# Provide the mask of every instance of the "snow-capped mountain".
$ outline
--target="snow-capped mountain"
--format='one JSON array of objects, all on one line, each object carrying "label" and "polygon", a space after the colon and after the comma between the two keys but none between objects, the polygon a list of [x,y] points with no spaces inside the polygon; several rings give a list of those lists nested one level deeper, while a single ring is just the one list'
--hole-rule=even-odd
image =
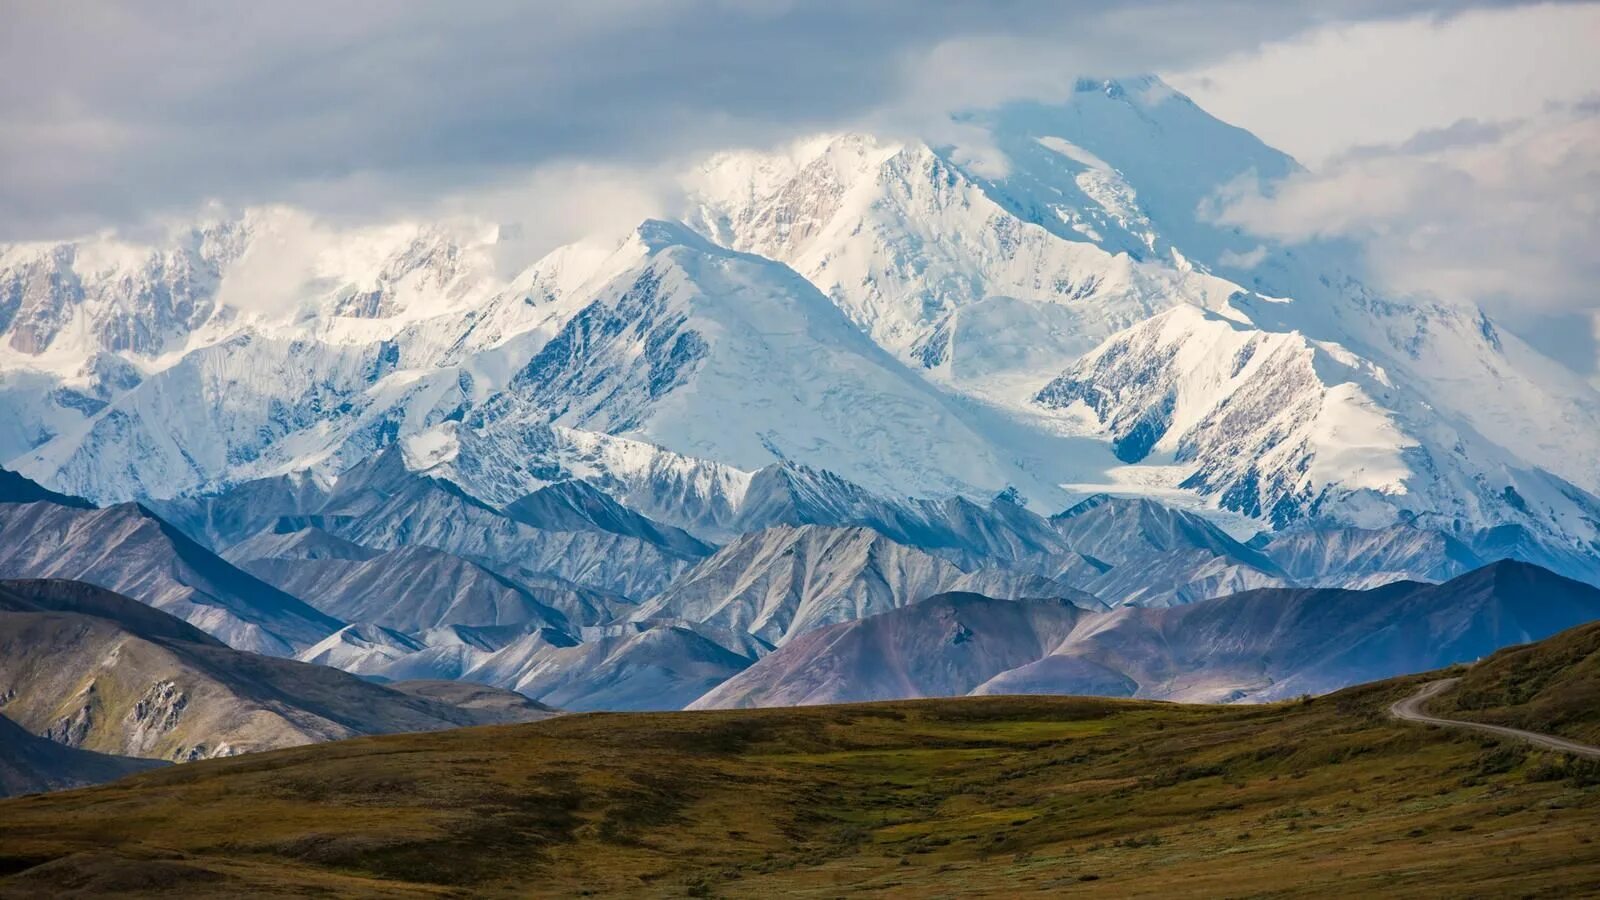
[{"label": "snow-capped mountain", "polygon": [[[466,220],[338,226],[277,206],[212,217],[142,244],[113,235],[0,249],[0,576],[73,578],[114,589],[183,620],[233,648],[193,640],[244,674],[333,666],[362,676],[360,695],[412,708],[369,682],[432,678],[506,689],[567,709],[666,709],[977,693],[1070,691],[1200,700],[1270,699],[1457,661],[1600,615],[1600,593],[1507,557],[1600,585],[1600,389],[1546,358],[1479,309],[1449,297],[1385,297],[1360,281],[1361,261],[1341,243],[1274,244],[1220,223],[1219,202],[1236,185],[1295,174],[1298,164],[1150,78],[1082,82],[1066,101],[970,111],[958,123],[992,150],[984,159],[913,135],[828,134],[780,148],[727,149],[681,174],[682,208],[613,233],[591,235],[512,271],[498,225]],[[106,631],[61,671],[103,671],[123,638]],[[475,721],[479,718],[387,715],[395,728]],[[344,723],[342,709],[308,739],[378,730]],[[242,650],[300,659],[259,664]],[[35,646],[30,672],[52,664]]]},{"label": "snow-capped mountain", "polygon": [[1280,526],[1321,519],[1375,527],[1424,513],[1434,526],[1467,530],[1513,520],[1570,547],[1594,548],[1596,392],[1467,306],[1377,298],[1351,276],[1355,265],[1342,247],[1314,245],[1291,249],[1259,243],[1208,219],[1218,190],[1244,176],[1270,180],[1296,170],[1293,161],[1215,119],[1154,79],[1081,84],[1073,101],[1058,107],[1020,105],[972,117],[1010,162],[1005,177],[987,177],[934,148],[914,144],[887,146],[854,135],[806,144],[779,155],[726,154],[698,172],[696,225],[727,243],[783,259],[815,282],[877,341],[938,382],[1001,405],[1052,411],[1066,431],[1110,438],[1121,462],[1084,481],[1123,491],[1173,491]]},{"label": "snow-capped mountain", "polygon": [[1027,489],[1049,490],[1003,441],[1008,425],[986,410],[938,390],[867,339],[814,286],[787,267],[767,259],[724,249],[679,225],[650,221],[637,231],[641,260],[616,276],[510,379],[506,389],[463,420],[465,426],[493,431],[500,423],[559,425],[588,431],[622,434],[686,454],[750,469],[784,459],[821,464],[868,488],[911,493],[947,493],[1015,483]]},{"label": "snow-capped mountain", "polygon": [[[998,375],[1034,378],[1053,363],[1076,356],[1107,336],[1178,302],[1214,303],[1226,298],[1231,286],[1166,260],[1150,264],[1144,257],[1167,249],[1140,208],[1136,192],[1111,165],[1060,136],[1023,134],[1014,110],[991,127],[1010,158],[1014,173],[1005,183],[988,180],[934,147],[918,144],[883,145],[866,136],[848,135],[796,147],[792,154],[763,159],[731,154],[712,160],[698,179],[696,222],[709,233],[737,246],[785,260],[814,281],[885,346],[961,384],[975,386]],[[1062,114],[1118,112],[1118,105],[1075,102]],[[1100,124],[1072,121],[1049,130],[1062,134],[1098,129]]]},{"label": "snow-capped mountain", "polygon": [[[692,223],[723,243],[785,261],[819,286],[879,343],[943,381],[1008,404],[1020,400],[1019,391],[1111,335],[1173,305],[1218,306],[1241,288],[1190,264],[1177,247],[1195,242],[1194,226],[1167,234],[1174,218],[1192,226],[1196,203],[1247,170],[1269,177],[1291,171],[1293,162],[1204,114],[1152,78],[1127,82],[1084,82],[1071,102],[1060,107],[1016,106],[973,116],[973,121],[1006,157],[1011,171],[1003,179],[986,176],[939,147],[849,135],[812,140],[778,154],[726,153],[714,158],[691,178]],[[1205,250],[1251,249],[1242,239],[1206,234]]]},{"label": "snow-capped mountain", "polygon": [[[1095,491],[1145,495],[1208,514],[1235,531],[1423,525],[1476,548],[1500,546],[1576,569],[1600,547],[1600,395],[1470,306],[1378,296],[1360,283],[1346,247],[1275,246],[1214,222],[1217,191],[1241,178],[1272,179],[1297,170],[1294,162],[1150,78],[1082,83],[1068,102],[977,111],[966,118],[1008,161],[1002,173],[926,141],[832,134],[779,151],[721,152],[686,175],[683,222],[650,221],[620,238],[599,236],[557,250],[519,274],[494,269],[496,229],[469,223],[413,223],[339,230],[279,208],[197,225],[151,247],[106,238],[0,249],[0,411],[16,424],[0,436],[0,452],[41,483],[101,501],[195,494],[295,473],[324,489],[391,447],[411,472],[460,487],[493,513],[548,485],[580,478],[655,521],[717,544],[774,524],[862,525],[960,562],[974,544],[1040,560],[1060,550],[1044,530],[984,512],[983,526],[903,497],[986,499],[1004,491],[1045,514]],[[659,591],[667,579],[589,573],[587,585],[636,597]],[[482,559],[505,551],[482,532],[445,550]],[[1251,572],[1216,570],[1211,584],[1249,586]],[[332,532],[386,550],[397,540]],[[417,499],[394,494],[393,525]],[[830,471],[864,496],[808,473]]]},{"label": "snow-capped mountain", "polygon": [[[310,340],[367,349],[402,332],[423,331],[417,320],[449,310],[460,315],[445,331],[450,341],[470,339],[470,326],[493,310],[485,298],[497,285],[487,253],[493,238],[465,228],[411,223],[346,231],[331,230],[290,209],[266,208],[181,229],[155,245],[137,245],[106,236],[57,245],[24,244],[0,247],[0,370],[0,404],[21,427],[5,436],[7,457],[83,426],[146,377],[167,370],[209,346],[253,339]],[[220,366],[201,360],[190,369]],[[289,390],[272,395],[283,402]],[[268,351],[258,362],[281,354]]]},{"label": "snow-capped mountain", "polygon": [[1120,459],[1135,464],[1155,456],[1184,466],[1183,487],[1217,498],[1218,504],[1283,528],[1305,519],[1320,519],[1380,528],[1402,519],[1448,529],[1500,521],[1525,524],[1567,542],[1592,541],[1599,505],[1593,496],[1547,472],[1532,469],[1392,379],[1384,369],[1334,343],[1314,341],[1297,332],[1271,333],[1209,311],[1183,306],[1126,331],[1085,356],[1038,393],[1036,401],[1050,408],[1087,408],[1099,420]]}]

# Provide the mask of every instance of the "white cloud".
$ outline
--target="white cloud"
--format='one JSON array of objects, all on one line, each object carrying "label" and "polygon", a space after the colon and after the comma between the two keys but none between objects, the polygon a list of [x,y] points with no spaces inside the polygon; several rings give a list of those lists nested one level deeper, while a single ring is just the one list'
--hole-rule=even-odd
[{"label": "white cloud", "polygon": [[1268,253],[1268,248],[1264,245],[1258,245],[1251,250],[1243,253],[1238,253],[1232,250],[1225,250],[1219,257],[1218,262],[1224,266],[1235,267],[1246,270],[1253,269],[1265,259]]},{"label": "white cloud", "polygon": [[1491,124],[1464,122],[1446,129],[1424,131],[1392,146],[1365,146],[1329,161],[1320,172],[1305,172],[1275,184],[1236,183],[1219,200],[1216,219],[1289,244],[1334,237],[1359,241],[1374,280],[1391,292],[1477,302],[1512,320],[1585,312],[1600,308],[1600,112],[1592,103],[1554,108],[1524,120]]},{"label": "white cloud", "polygon": [[497,248],[501,272],[517,272],[556,246],[589,237],[624,233],[648,218],[668,216],[681,207],[680,175],[675,169],[613,166],[560,162],[538,167],[505,180],[446,197],[438,206],[442,214],[479,218],[514,227],[515,238],[501,241]]},{"label": "white cloud", "polygon": [[1537,114],[1549,103],[1573,103],[1600,87],[1600,2],[1467,11],[1451,16],[1435,15],[1329,26],[1234,55],[1223,61],[1163,77],[1212,113],[1248,129],[1314,168],[1358,144],[1398,144],[1419,130],[1443,128],[1461,120],[1498,121]]}]

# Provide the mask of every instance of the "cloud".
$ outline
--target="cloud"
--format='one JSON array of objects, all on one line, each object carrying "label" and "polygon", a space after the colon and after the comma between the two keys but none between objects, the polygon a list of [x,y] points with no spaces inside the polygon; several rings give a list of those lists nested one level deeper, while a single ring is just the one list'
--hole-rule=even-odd
[{"label": "cloud", "polygon": [[85,1],[13,5],[0,41],[0,239],[60,237],[217,201],[230,205],[291,202],[323,214],[365,215],[484,191],[551,166],[656,167],[727,144],[774,144],[811,131],[862,124],[918,130],[957,108],[1022,97],[1050,99],[1080,74],[1191,68],[1322,25],[1435,11],[1440,3],[1404,0],[1285,3],[1274,0],[1000,0],[991,4],[910,0],[587,0],[583,3],[487,0],[462,5],[404,0],[222,4],[154,0],[138,4]]},{"label": "cloud", "polygon": [[1213,216],[1218,220],[1285,243],[1348,238],[1361,244],[1371,277],[1390,292],[1476,302],[1514,320],[1577,314],[1600,308],[1600,116],[1590,102],[1556,107],[1522,121],[1494,123],[1465,121],[1444,129],[1429,130],[1388,146],[1365,146],[1334,159],[1319,172],[1302,172],[1276,184],[1238,183],[1223,192]]},{"label": "cloud", "polygon": [[1424,129],[1440,130],[1467,119],[1490,124],[1537,114],[1548,100],[1571,104],[1600,85],[1600,2],[1476,10],[1455,16],[1401,16],[1379,21],[1335,23],[1183,72],[1169,72],[1163,77],[1212,113],[1248,129],[1314,168],[1360,144],[1395,144]]},{"label": "cloud", "polygon": [[1235,267],[1246,270],[1252,269],[1259,265],[1268,255],[1268,248],[1264,245],[1258,245],[1251,250],[1243,253],[1239,253],[1232,250],[1225,250],[1219,255],[1218,262],[1222,265],[1228,267]]}]

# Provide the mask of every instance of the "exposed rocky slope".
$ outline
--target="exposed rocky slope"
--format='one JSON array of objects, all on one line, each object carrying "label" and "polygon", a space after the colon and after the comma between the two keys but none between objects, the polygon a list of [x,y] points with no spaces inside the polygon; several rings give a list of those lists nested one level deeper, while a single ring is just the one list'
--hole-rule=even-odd
[{"label": "exposed rocky slope", "polygon": [[1444,533],[1404,524],[1380,529],[1323,529],[1264,536],[1260,549],[1297,582],[1309,586],[1346,587],[1368,587],[1399,580],[1442,582],[1483,565],[1485,560],[1464,543]]},{"label": "exposed rocky slope", "polygon": [[400,547],[365,559],[270,557],[238,560],[241,568],[284,591],[308,601],[326,613],[344,621],[371,624],[413,633],[449,624],[488,626],[536,624],[568,629],[566,617],[520,586],[464,559],[420,544]]},{"label": "exposed rocky slope", "polygon": [[1076,583],[1107,603],[1152,606],[1177,605],[1259,587],[1285,586],[1294,582],[1269,557],[1236,541],[1220,528],[1194,513],[1174,509],[1143,498],[1120,498],[1101,494],[1091,497],[1049,519],[1067,547],[1110,565],[1106,571]]},{"label": "exposed rocky slope", "polygon": [[1330,691],[1353,683],[1474,660],[1508,645],[1543,638],[1576,624],[1600,618],[1600,590],[1522,563],[1500,562],[1437,585],[1401,581],[1368,591],[1333,589],[1262,589],[1170,608],[1121,607],[1109,611],[1057,613],[1058,643],[1032,659],[1004,667],[1040,644],[1039,628],[1017,626],[1015,620],[1038,612],[1014,601],[965,596],[928,607],[908,606],[870,618],[820,628],[780,648],[696,703],[701,707],[929,696],[931,691],[957,687],[988,669],[990,674],[963,690],[978,694],[1095,694],[1204,702],[1273,700]]},{"label": "exposed rocky slope", "polygon": [[736,652],[691,624],[627,623],[591,631],[581,643],[544,629],[526,636],[489,655],[461,677],[465,679],[511,689],[555,707],[573,710],[677,710],[751,664],[753,657]]},{"label": "exposed rocky slope", "polygon": [[65,581],[21,581],[0,585],[0,680],[0,712],[29,731],[70,747],[105,753],[181,761],[227,755],[368,734],[439,729],[496,720],[448,703],[394,691],[334,669],[230,649],[197,629],[143,604],[85,583]]},{"label": "exposed rocky slope", "polygon": [[727,630],[747,632],[772,645],[781,645],[821,625],[862,618],[917,602],[935,594],[956,590],[979,591],[1003,597],[1075,597],[1087,606],[1101,606],[1097,600],[1052,579],[997,569],[965,570],[942,558],[896,543],[869,528],[776,527],[741,538],[681,577],[666,591],[641,605],[637,618],[671,616]]},{"label": "exposed rocky slope", "polygon": [[[809,631],[698,699],[690,708],[720,708],[804,705],[963,695],[1004,672],[1037,660],[1059,644],[1089,612],[1064,600],[997,600],[972,593],[943,593],[891,613],[870,616]],[[1093,693],[1130,694],[1133,684],[1124,679]]]},{"label": "exposed rocky slope", "polygon": [[200,627],[237,648],[289,656],[336,630],[344,623],[228,564],[139,505],[125,503],[99,510],[82,503],[43,499],[24,503],[0,503],[0,577],[74,579],[96,584],[128,595]]}]

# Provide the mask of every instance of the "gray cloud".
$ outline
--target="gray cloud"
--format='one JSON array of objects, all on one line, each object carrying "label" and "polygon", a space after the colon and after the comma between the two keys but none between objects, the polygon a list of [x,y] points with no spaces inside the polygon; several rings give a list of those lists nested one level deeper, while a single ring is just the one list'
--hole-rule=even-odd
[{"label": "gray cloud", "polygon": [[57,237],[193,208],[212,198],[231,205],[289,201],[321,212],[366,214],[525,178],[530,168],[581,163],[602,168],[653,165],[729,143],[772,143],[806,131],[864,123],[917,128],[954,108],[1019,97],[1048,98],[1065,91],[1076,75],[1192,67],[1330,22],[1440,12],[1441,3],[1404,0],[1286,3],[1273,0],[1002,0],[991,2],[720,0],[594,0],[527,4],[498,0],[453,4],[403,0],[229,4],[151,0],[140,4],[85,2],[11,5],[0,49],[0,239]]},{"label": "gray cloud", "polygon": [[1459,120],[1445,127],[1425,129],[1396,144],[1380,145],[1358,145],[1340,155],[1345,159],[1378,158],[1435,153],[1495,143],[1524,123],[1520,121],[1486,122],[1473,118]]}]

